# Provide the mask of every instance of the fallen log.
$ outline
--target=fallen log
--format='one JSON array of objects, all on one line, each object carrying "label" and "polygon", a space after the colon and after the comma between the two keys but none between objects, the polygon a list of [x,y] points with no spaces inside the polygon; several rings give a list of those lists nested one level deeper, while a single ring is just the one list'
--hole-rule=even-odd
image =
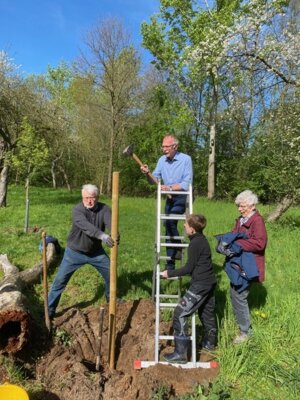
[{"label": "fallen log", "polygon": [[[26,285],[31,285],[38,282],[42,274],[42,262],[30,269],[20,272],[17,267],[10,263],[6,254],[0,254],[0,268],[4,272],[4,277],[0,282],[0,354],[12,354],[21,350],[27,341],[28,337],[30,336],[31,318],[30,312],[26,298],[22,291]],[[58,260],[58,256],[53,242],[47,245],[47,260],[48,270],[56,265]]]}]

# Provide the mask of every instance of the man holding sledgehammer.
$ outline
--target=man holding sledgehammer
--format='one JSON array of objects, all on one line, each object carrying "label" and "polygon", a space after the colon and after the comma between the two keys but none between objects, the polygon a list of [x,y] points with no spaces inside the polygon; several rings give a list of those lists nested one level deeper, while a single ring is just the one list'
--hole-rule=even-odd
[{"label": "man holding sledgehammer", "polygon": [[[166,135],[163,139],[162,146],[163,156],[160,157],[158,161],[155,169],[152,174],[157,179],[163,179],[163,184],[161,190],[170,192],[170,195],[166,198],[165,213],[168,214],[184,214],[186,207],[186,195],[182,194],[172,194],[172,191],[187,191],[192,183],[193,175],[193,170],[191,157],[178,151],[179,143],[178,139],[173,135]],[[181,250],[179,249],[168,247],[167,252],[168,259],[166,267],[167,270],[175,270],[175,259],[181,259]],[[168,220],[165,222],[166,232],[166,236],[179,236],[178,227],[177,229],[178,220]],[[141,166],[141,170],[144,174],[148,175],[150,171],[148,165]],[[169,240],[174,243],[178,243],[179,241],[174,239]]]},{"label": "man holding sledgehammer", "polygon": [[109,301],[109,280],[110,274],[109,269],[110,265],[110,261],[102,245],[103,242],[110,248],[115,245],[114,240],[104,230],[111,231],[111,208],[105,204],[98,201],[99,193],[98,189],[95,185],[87,184],[82,187],[82,201],[73,208],[72,217],[72,227],[67,240],[67,246],[65,250],[64,256],[49,293],[48,301],[49,317],[53,318],[62,293],[71,277],[75,271],[85,264],[90,264],[100,273],[104,280],[106,301]]}]

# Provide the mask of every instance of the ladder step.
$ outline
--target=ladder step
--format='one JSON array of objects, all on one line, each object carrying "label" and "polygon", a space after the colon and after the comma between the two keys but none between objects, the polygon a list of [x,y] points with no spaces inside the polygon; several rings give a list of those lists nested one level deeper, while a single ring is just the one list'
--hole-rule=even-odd
[{"label": "ladder step", "polygon": [[173,340],[174,338],[174,336],[172,335],[159,335],[159,340]]},{"label": "ladder step", "polygon": [[162,247],[167,247],[186,248],[190,245],[186,243],[173,243],[169,242],[167,243],[160,243],[161,248]]},{"label": "ladder step", "polygon": [[166,239],[179,240],[183,240],[186,238],[183,236],[167,236],[163,235],[159,237],[162,239]]},{"label": "ladder step", "polygon": [[[168,256],[160,256],[159,255],[158,260],[161,260],[164,261],[162,260],[167,261],[172,260],[172,258]],[[180,260],[173,260],[176,261],[182,261]]]},{"label": "ladder step", "polygon": [[160,303],[160,307],[165,308],[174,308],[179,304],[177,303]]},{"label": "ladder step", "polygon": [[167,298],[174,299],[174,298],[178,299],[178,295],[173,294],[175,295],[167,294],[162,294],[158,297],[163,298]]},{"label": "ladder step", "polygon": [[171,260],[171,257],[167,256],[159,256],[158,258],[161,260]]},{"label": "ladder step", "polygon": [[186,215],[184,214],[161,214],[160,217],[162,220],[184,220],[186,219]]},{"label": "ladder step", "polygon": [[[173,340],[174,338],[174,336],[172,335],[159,335],[159,340]],[[191,336],[187,336],[189,337],[185,337],[187,338],[191,340],[192,340],[192,337]]]},{"label": "ladder step", "polygon": [[178,280],[182,277],[170,277],[166,278],[162,278],[162,279],[167,280]]},{"label": "ladder step", "polygon": [[187,195],[188,197],[189,192],[181,190],[182,191],[177,190],[179,191],[173,191],[175,190],[169,191],[165,191],[161,190],[161,194],[166,194],[170,195],[175,194],[180,194]]}]

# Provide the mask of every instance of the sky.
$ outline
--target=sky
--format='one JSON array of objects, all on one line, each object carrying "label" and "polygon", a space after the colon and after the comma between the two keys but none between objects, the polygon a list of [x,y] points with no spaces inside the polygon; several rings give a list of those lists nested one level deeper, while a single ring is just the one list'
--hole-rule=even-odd
[{"label": "sky", "polygon": [[151,60],[151,54],[141,47],[141,41],[140,26],[141,22],[150,20],[150,16],[159,11],[159,0],[0,0],[0,51],[5,51],[16,65],[20,66],[19,71],[25,74],[41,74],[47,72],[47,66],[56,67],[62,61],[71,62],[78,57],[80,48],[84,50],[83,36],[96,25],[99,20],[111,17],[118,17],[131,36],[134,45],[141,53],[144,64]]}]

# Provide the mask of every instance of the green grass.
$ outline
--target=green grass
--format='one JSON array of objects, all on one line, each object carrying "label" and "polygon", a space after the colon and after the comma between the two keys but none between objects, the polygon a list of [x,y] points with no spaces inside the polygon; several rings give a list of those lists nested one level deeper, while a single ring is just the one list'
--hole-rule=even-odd
[{"label": "green grass", "polygon": [[[231,230],[238,211],[233,203],[197,198],[194,204],[194,212],[202,213],[207,217],[208,223],[205,232],[213,251],[213,262],[218,281],[217,297],[217,313],[220,330],[219,335],[219,346],[216,355],[220,365],[220,375],[208,394],[202,395],[202,389],[198,388],[192,399],[208,399],[229,398],[235,400],[295,400],[299,398],[300,384],[300,320],[298,316],[300,305],[299,287],[300,231],[300,208],[291,208],[277,224],[267,224],[268,238],[268,246],[266,256],[267,271],[265,284],[254,287],[250,295],[250,304],[254,334],[250,341],[239,346],[232,346],[231,341],[237,330],[234,320],[228,294],[229,281],[223,270],[223,256],[215,252],[216,241],[214,235]],[[31,267],[39,262],[41,258],[38,248],[41,238],[41,230],[45,229],[47,233],[58,238],[64,248],[71,223],[71,211],[74,204],[80,200],[80,191],[68,192],[64,190],[57,190],[32,188],[30,192],[30,234],[23,234],[25,209],[24,189],[20,187],[10,186],[8,194],[8,207],[0,210],[0,233],[1,253],[6,253],[10,261],[21,270]],[[121,239],[118,254],[118,296],[128,300],[151,297],[156,215],[156,198],[134,198],[120,197],[119,208],[119,228]],[[58,311],[74,305],[82,307],[96,305],[104,302],[104,289],[102,280],[91,266],[84,266],[73,276],[62,297]],[[34,304],[34,311],[42,311],[42,285],[38,284],[27,294]],[[258,206],[261,213],[266,216],[272,208],[268,206]],[[175,290],[176,282],[168,282],[165,290]],[[50,284],[56,271],[49,276]],[[110,205],[111,199],[101,199]],[[188,278],[183,281],[188,284]]]}]

